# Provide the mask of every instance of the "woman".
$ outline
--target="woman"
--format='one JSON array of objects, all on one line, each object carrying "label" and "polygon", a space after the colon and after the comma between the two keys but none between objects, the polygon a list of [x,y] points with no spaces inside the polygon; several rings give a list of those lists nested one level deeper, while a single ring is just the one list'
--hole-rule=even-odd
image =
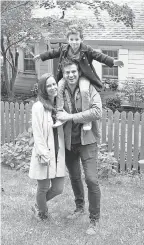
[{"label": "woman", "polygon": [[33,131],[34,143],[31,160],[29,173],[29,177],[37,180],[38,188],[37,186],[36,202],[35,206],[31,208],[36,218],[39,220],[43,220],[48,217],[48,213],[47,202],[57,195],[61,194],[63,190],[64,185],[65,165],[65,154],[64,139],[63,130],[62,126],[57,128],[58,129],[53,129],[53,125],[55,118],[55,108],[57,92],[57,85],[53,75],[48,74],[44,74],[39,80],[38,89],[38,101],[33,105],[32,110],[32,127]]}]

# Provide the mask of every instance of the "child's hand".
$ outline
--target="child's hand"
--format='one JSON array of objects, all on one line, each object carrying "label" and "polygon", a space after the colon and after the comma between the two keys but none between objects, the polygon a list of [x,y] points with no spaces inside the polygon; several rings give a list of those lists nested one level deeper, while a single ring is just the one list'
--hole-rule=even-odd
[{"label": "child's hand", "polygon": [[115,66],[119,66],[120,68],[124,67],[124,65],[123,61],[119,60],[114,60],[114,64]]},{"label": "child's hand", "polygon": [[40,55],[35,55],[37,56],[33,56],[35,57],[32,59],[36,61],[40,59]]}]

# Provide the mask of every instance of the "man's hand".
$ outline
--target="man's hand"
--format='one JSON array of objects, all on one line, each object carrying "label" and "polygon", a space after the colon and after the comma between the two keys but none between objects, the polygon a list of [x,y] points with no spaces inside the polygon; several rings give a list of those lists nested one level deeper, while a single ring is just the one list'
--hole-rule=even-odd
[{"label": "man's hand", "polygon": [[114,64],[115,66],[119,66],[120,68],[124,67],[124,65],[123,61],[119,60],[114,60]]},{"label": "man's hand", "polygon": [[35,55],[37,56],[34,56],[33,60],[36,61],[38,61],[40,59],[40,55]]},{"label": "man's hand", "polygon": [[57,115],[57,120],[64,121],[69,121],[73,119],[73,118],[72,114],[67,113],[66,111],[61,111],[63,112],[58,112]]}]

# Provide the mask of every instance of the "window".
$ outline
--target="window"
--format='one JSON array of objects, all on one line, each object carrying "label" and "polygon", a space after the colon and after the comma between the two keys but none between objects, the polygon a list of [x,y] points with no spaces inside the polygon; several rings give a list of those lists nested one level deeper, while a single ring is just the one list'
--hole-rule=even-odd
[{"label": "window", "polygon": [[34,55],[34,46],[30,45],[28,45],[28,48],[25,48],[24,53],[24,71],[29,72],[35,72],[35,63],[33,59],[33,55],[29,52],[32,52]]},{"label": "window", "polygon": [[[104,64],[102,66],[102,79],[118,79],[118,68],[117,66],[113,66],[112,68],[109,67]],[[114,59],[118,59],[118,51],[116,50],[102,50],[103,53],[114,58]]]}]

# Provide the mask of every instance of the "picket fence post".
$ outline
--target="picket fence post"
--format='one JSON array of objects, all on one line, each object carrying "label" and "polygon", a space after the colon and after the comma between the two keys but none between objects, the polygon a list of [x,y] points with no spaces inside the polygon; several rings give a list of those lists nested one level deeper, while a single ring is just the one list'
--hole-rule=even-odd
[{"label": "picket fence post", "polygon": [[5,114],[4,105],[5,107],[3,100],[1,103],[1,143],[4,144],[5,142]]},{"label": "picket fence post", "polygon": [[113,141],[114,148],[114,156],[118,161],[119,155],[119,124],[120,112],[118,111],[116,111],[114,115],[114,143]]},{"label": "picket fence post", "polygon": [[109,110],[108,113],[108,152],[111,152],[112,151],[113,141],[113,114],[112,110]]},{"label": "picket fence post", "polygon": [[19,105],[16,101],[15,106],[15,126],[16,138],[18,136],[19,132]]},{"label": "picket fence post", "polygon": [[120,170],[124,171],[125,169],[125,140],[126,124],[126,113],[124,110],[121,114],[121,129],[120,144]]},{"label": "picket fence post", "polygon": [[10,104],[10,126],[11,136],[11,140],[14,144],[15,142],[15,137],[14,122],[14,104],[12,101]]},{"label": "picket fence post", "polygon": [[142,113],[141,126],[141,141],[140,154],[140,159],[143,160],[144,158],[144,112]]},{"label": "picket fence post", "polygon": [[133,114],[134,113],[130,112],[128,114],[128,120],[127,135],[127,168],[130,169],[131,169],[132,163],[132,133],[133,129],[132,125],[133,119]]}]

